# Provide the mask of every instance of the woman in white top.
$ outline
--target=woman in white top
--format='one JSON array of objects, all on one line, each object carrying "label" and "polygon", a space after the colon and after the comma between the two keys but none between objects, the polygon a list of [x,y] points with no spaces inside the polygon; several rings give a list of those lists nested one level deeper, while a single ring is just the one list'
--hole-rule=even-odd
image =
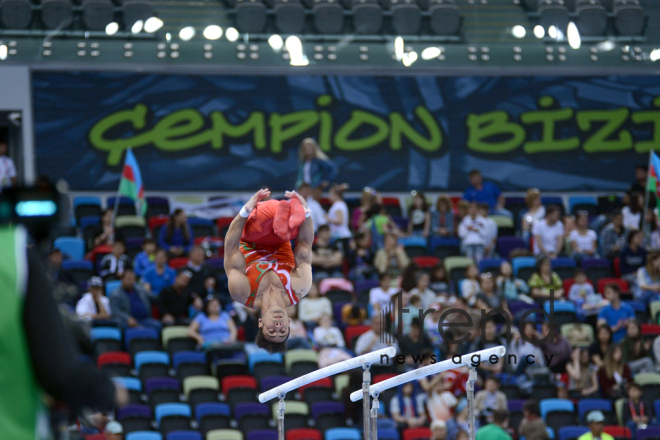
[{"label": "woman in white top", "polygon": [[622,210],[623,218],[623,225],[626,229],[635,231],[640,229],[640,225],[641,221],[644,203],[644,197],[642,193],[638,192],[634,192],[629,196],[630,201],[629,206],[625,206]]},{"label": "woman in white top", "polygon": [[477,294],[481,293],[481,288],[479,280],[479,272],[477,267],[475,264],[471,264],[466,268],[465,272],[466,278],[460,281],[460,293],[463,298],[468,302],[468,305],[472,306],[476,303]]},{"label": "woman in white top", "polygon": [[589,229],[588,224],[589,220],[587,211],[581,211],[577,213],[576,220],[576,229],[570,232],[569,237],[574,257],[578,263],[585,258],[597,258],[597,235],[595,231]]},{"label": "woman in white top", "polygon": [[537,222],[545,217],[545,208],[542,204],[540,191],[536,188],[531,188],[527,190],[525,199],[528,209],[524,214],[522,220],[522,224],[523,241],[528,242],[531,236],[531,232],[533,227]]},{"label": "woman in white top", "polygon": [[326,217],[328,224],[330,225],[331,237],[342,249],[346,253],[350,239],[352,235],[348,225],[349,223],[349,211],[347,205],[343,199],[343,193],[347,188],[346,184],[334,185],[329,192],[329,197],[332,202],[331,206]]},{"label": "woman in white top", "polygon": [[326,297],[320,295],[317,283],[313,283],[308,294],[303,298],[300,301],[298,305],[298,318],[303,322],[318,322],[324,314],[332,315],[333,313],[331,301]]}]

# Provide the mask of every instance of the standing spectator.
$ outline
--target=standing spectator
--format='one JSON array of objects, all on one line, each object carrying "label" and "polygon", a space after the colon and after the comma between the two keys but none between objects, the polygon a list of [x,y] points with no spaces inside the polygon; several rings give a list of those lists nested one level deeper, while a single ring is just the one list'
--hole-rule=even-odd
[{"label": "standing spectator", "polygon": [[541,417],[539,405],[537,401],[529,400],[523,405],[523,418],[518,427],[518,435],[525,438],[525,440],[549,440],[549,435],[544,421]]},{"label": "standing spectator", "polygon": [[349,271],[348,278],[353,282],[357,281],[373,279],[375,275],[375,269],[373,265],[375,257],[375,253],[372,249],[371,244],[371,237],[368,231],[364,232],[360,231],[355,234],[354,240],[351,241],[349,251],[347,256],[349,267]]},{"label": "standing spectator", "polygon": [[551,262],[548,257],[542,257],[537,261],[536,270],[529,279],[528,284],[531,289],[531,295],[534,300],[541,304],[546,300],[551,298],[560,299],[564,296],[563,282],[557,273],[552,271]]},{"label": "standing spectator", "polygon": [[629,320],[635,320],[635,312],[631,307],[620,300],[620,286],[617,284],[607,284],[604,289],[605,298],[609,300],[610,304],[602,308],[598,315],[598,326],[606,325],[611,328],[613,335],[612,339],[615,344],[621,341],[626,336],[626,326]]},{"label": "standing spectator", "polygon": [[190,250],[193,244],[193,233],[191,227],[187,221],[187,217],[185,213],[182,209],[178,208],[171,214],[166,226],[161,227],[158,240],[158,246],[166,250],[171,257],[180,257],[186,255]]},{"label": "standing spectator", "polygon": [[329,183],[333,181],[337,174],[337,168],[334,164],[321,149],[317,142],[312,138],[305,138],[301,143],[298,155],[299,162],[298,175],[295,187],[299,187],[303,183],[309,184],[312,188],[323,187],[327,187]]},{"label": "standing spectator", "polygon": [[136,284],[136,277],[134,271],[130,268],[126,268],[123,273],[121,279],[121,284],[115,291],[110,294],[110,304],[113,318],[117,318],[122,325],[130,327],[145,326],[160,330],[160,323],[152,318],[151,309],[151,304],[147,292]]},{"label": "standing spectator", "polygon": [[318,323],[321,317],[325,315],[333,316],[332,304],[328,298],[320,295],[317,283],[313,283],[307,295],[301,299],[298,305],[298,318],[305,323],[309,322]]},{"label": "standing spectator", "polygon": [[493,219],[489,217],[489,206],[484,203],[479,204],[479,215],[483,217],[486,224],[484,240],[484,255],[488,258],[492,258],[494,255],[496,243],[498,236],[498,227],[497,223]]},{"label": "standing spectator", "polygon": [[92,276],[87,284],[88,288],[88,292],[83,295],[76,305],[75,311],[78,317],[86,321],[108,319],[111,314],[109,299],[104,293],[103,288],[103,280],[97,276]]},{"label": "standing spectator", "polygon": [[393,335],[386,333],[381,333],[382,329],[382,319],[380,314],[374,314],[372,318],[371,329],[358,337],[355,343],[355,348],[354,350],[357,355],[361,355],[382,349],[394,346],[398,350],[398,345]]},{"label": "standing spectator", "polygon": [[437,300],[437,296],[435,292],[429,288],[430,281],[430,277],[428,273],[424,272],[419,272],[416,278],[416,287],[409,292],[411,296],[415,295],[419,297],[421,301],[421,309],[428,309],[432,303],[433,303]]},{"label": "standing spectator", "polygon": [[637,274],[637,284],[635,292],[636,299],[643,302],[648,306],[653,301],[657,300],[660,295],[660,252],[653,251],[649,254],[645,266],[638,269]]},{"label": "standing spectator", "polygon": [[425,395],[419,388],[417,381],[412,381],[398,386],[397,394],[393,396],[389,403],[389,410],[393,420],[395,421],[400,429],[413,428],[417,428],[425,425],[427,421],[425,406]]},{"label": "standing spectator", "polygon": [[509,413],[506,411],[498,411],[493,412],[493,418],[492,423],[482,427],[476,432],[475,440],[512,440],[511,435],[505,430],[508,428],[509,420]]},{"label": "standing spectator", "polygon": [[477,296],[481,291],[479,272],[477,266],[471,263],[465,270],[465,279],[460,281],[460,295],[467,301],[468,305],[473,306],[476,302]]},{"label": "standing spectator", "polygon": [[574,283],[572,284],[568,294],[568,299],[576,304],[578,317],[583,320],[588,316],[597,315],[600,309],[608,304],[600,295],[595,292],[593,286],[589,283],[585,272],[581,269],[576,269],[574,277]]},{"label": "standing spectator", "polygon": [[[572,350],[571,346],[567,340],[559,333],[557,324],[546,322],[542,323],[542,333],[539,337],[539,346],[543,352],[544,358],[549,360],[547,366],[552,372],[562,374],[566,372],[566,364],[570,361]],[[545,335],[550,336],[545,338]]]},{"label": "standing spectator", "polygon": [[95,228],[93,245],[94,247],[104,245],[112,245],[115,240],[122,240],[116,233],[113,223],[113,208],[107,208],[102,212],[101,219],[101,224]]},{"label": "standing spectator", "polygon": [[494,215],[505,215],[512,218],[512,213],[504,208],[505,202],[504,197],[498,187],[493,183],[488,181],[484,182],[481,172],[477,169],[470,171],[469,176],[470,185],[469,186],[464,193],[463,199],[471,202],[484,203],[488,204]]},{"label": "standing spectator", "polygon": [[429,288],[435,292],[436,296],[446,296],[450,294],[450,287],[449,283],[444,266],[441,262],[432,268],[430,273]]},{"label": "standing spectator", "polygon": [[80,293],[78,285],[72,274],[62,267],[63,261],[63,254],[59,249],[54,248],[49,251],[48,262],[46,269],[46,275],[53,287],[53,296],[58,304],[65,304],[73,306]]},{"label": "standing spectator", "polygon": [[347,204],[343,199],[343,192],[347,189],[347,185],[334,185],[329,192],[329,196],[332,204],[326,216],[326,220],[330,226],[330,233],[333,240],[343,252],[347,252],[350,239],[352,235],[348,226],[349,220],[349,212]]},{"label": "standing spectator", "polygon": [[376,192],[373,188],[365,187],[363,190],[362,195],[360,199],[360,206],[356,207],[353,211],[351,221],[351,228],[354,230],[361,230],[368,218],[367,216],[369,211],[371,210],[376,203]]},{"label": "standing spectator", "polygon": [[636,231],[640,229],[640,225],[642,218],[642,214],[644,207],[644,196],[642,192],[632,192],[629,197],[629,205],[623,207],[622,211],[623,219],[623,225],[627,230]]},{"label": "standing spectator", "polygon": [[443,420],[434,420],[430,426],[431,432],[431,436],[428,440],[448,440],[447,427],[447,423]]},{"label": "standing spectator", "polygon": [[589,222],[588,213],[585,211],[581,211],[577,213],[576,220],[576,229],[572,231],[569,236],[573,252],[573,256],[578,263],[582,261],[585,258],[592,258],[597,257],[597,245],[598,241],[596,232],[590,229],[589,228]]},{"label": "standing spectator", "polygon": [[544,255],[555,259],[562,251],[564,240],[564,226],[560,219],[560,209],[556,206],[552,205],[547,208],[545,219],[537,221],[532,230],[534,241],[534,255]]},{"label": "standing spectator", "polygon": [[620,209],[616,209],[611,215],[611,222],[604,227],[601,232],[601,248],[605,257],[609,258],[613,258],[619,255],[619,253],[625,246],[627,241],[628,231],[623,224],[623,215]]},{"label": "standing spectator", "polygon": [[583,398],[598,397],[598,390],[597,367],[590,363],[589,354],[588,349],[575,347],[571,354],[571,361],[565,366],[569,377],[569,398],[578,400]]},{"label": "standing spectator", "polygon": [[374,264],[379,273],[388,273],[394,277],[398,277],[410,263],[410,259],[402,245],[399,246],[397,236],[391,233],[387,233],[384,237],[384,247],[378,250],[375,257]]},{"label": "standing spectator", "polygon": [[647,251],[642,247],[644,235],[643,236],[643,231],[630,231],[627,237],[627,244],[622,250],[620,254],[620,269],[622,278],[626,280],[634,286],[637,284],[637,271],[646,264],[647,256]]},{"label": "standing spectator", "polygon": [[590,431],[578,437],[578,440],[614,440],[614,437],[607,433],[603,432],[605,418],[602,412],[598,410],[594,410],[587,414],[586,420]]},{"label": "standing spectator", "polygon": [[330,277],[343,277],[342,268],[344,256],[342,250],[339,249],[336,242],[331,241],[329,225],[323,225],[318,228],[315,241],[312,246],[313,255],[312,264],[314,279],[319,280]]},{"label": "standing spectator", "polygon": [[143,250],[135,256],[133,263],[133,268],[138,278],[142,277],[145,271],[151,266],[152,266],[155,258],[156,247],[156,241],[152,239],[146,239],[143,244],[142,248]]},{"label": "standing spectator", "polygon": [[154,264],[146,269],[141,279],[142,284],[146,291],[157,297],[163,289],[173,284],[176,277],[176,271],[167,264],[167,252],[163,249],[158,249],[155,254]]},{"label": "standing spectator", "polygon": [[633,374],[655,372],[654,363],[651,357],[651,348],[652,342],[643,338],[640,325],[636,320],[629,320],[626,325],[626,335],[621,344],[623,355],[623,361],[626,362]]},{"label": "standing spectator", "polygon": [[206,257],[204,249],[200,246],[196,245],[191,248],[189,258],[186,267],[191,273],[192,275],[188,289],[192,293],[197,295],[203,298],[210,294],[214,294],[215,292],[217,283],[214,274],[213,268],[206,264]]},{"label": "standing spectator", "polygon": [[648,404],[650,403],[643,398],[643,389],[634,381],[629,384],[628,391],[628,397],[623,406],[623,419],[629,429],[630,429],[633,439],[635,439],[637,429],[644,429],[655,417],[654,405]]},{"label": "standing spectator", "polygon": [[198,345],[205,348],[218,344],[229,344],[236,341],[237,331],[236,327],[229,313],[221,311],[219,300],[210,294],[204,300],[202,311],[197,314],[189,326],[188,335],[197,341]]},{"label": "standing spectator", "polygon": [[372,315],[377,314],[389,307],[393,297],[399,290],[391,285],[391,276],[386,273],[379,274],[379,286],[371,289],[369,293],[369,304],[373,307],[373,311]]},{"label": "standing spectator", "polygon": [[407,232],[409,236],[418,236],[426,238],[429,235],[431,218],[429,207],[425,195],[421,192],[413,191],[413,200],[411,210],[409,214],[408,230]]},{"label": "standing spectator", "polygon": [[476,416],[482,419],[490,417],[494,411],[506,411],[508,407],[508,403],[506,395],[499,390],[500,384],[498,379],[492,375],[485,379],[485,388],[475,394],[474,408],[475,410]]},{"label": "standing spectator", "polygon": [[528,243],[532,233],[533,227],[541,220],[545,217],[546,213],[545,207],[542,204],[541,194],[538,188],[529,188],[526,193],[525,201],[528,208],[522,217],[522,237],[525,242]]},{"label": "standing spectator", "polygon": [[500,268],[500,273],[496,279],[496,288],[503,294],[504,298],[507,302],[512,302],[521,301],[529,304],[535,302],[528,296],[529,292],[529,287],[524,280],[514,277],[512,266],[508,261],[502,261]]},{"label": "standing spectator", "polygon": [[109,254],[104,256],[101,261],[101,269],[99,273],[102,278],[106,281],[114,279],[121,278],[124,271],[132,267],[130,259],[125,253],[126,249],[125,245],[122,241],[116,240],[112,246],[112,252]]},{"label": "standing spectator", "polygon": [[618,345],[613,345],[606,354],[603,366],[599,369],[598,373],[599,387],[604,397],[610,399],[618,399],[625,395],[627,385],[633,381],[632,373],[628,365],[624,362],[622,348]]},{"label": "standing spectator", "polygon": [[452,203],[449,197],[445,195],[440,195],[437,200],[435,210],[431,212],[431,232],[433,236],[450,237],[454,236],[455,227],[454,220],[454,215],[452,209]]},{"label": "standing spectator", "polygon": [[197,310],[201,309],[202,305],[201,299],[198,295],[190,293],[187,289],[191,279],[192,275],[189,271],[184,269],[178,273],[172,285],[163,289],[158,298],[158,302],[162,323],[169,325],[173,324],[182,325],[187,325],[190,323],[189,319],[189,307],[194,304]]},{"label": "standing spectator", "polygon": [[311,216],[313,223],[315,234],[319,226],[327,224],[326,217],[327,214],[319,202],[314,199],[312,195],[312,189],[310,185],[306,183],[302,183],[298,188],[298,192],[306,201],[309,208],[311,212]]},{"label": "standing spectator", "polygon": [[2,192],[2,188],[12,187],[17,185],[17,176],[15,164],[12,159],[8,157],[8,137],[7,130],[3,129],[0,133],[0,192]]},{"label": "standing spectator", "polygon": [[591,361],[595,366],[599,368],[603,366],[606,353],[612,345],[613,333],[608,324],[598,324],[596,335],[596,340],[589,348],[589,352]]},{"label": "standing spectator", "polygon": [[486,221],[478,212],[478,207],[475,201],[469,204],[468,215],[463,218],[458,229],[458,234],[461,239],[461,246],[466,256],[473,259],[478,263],[484,256],[484,250],[488,231]]}]

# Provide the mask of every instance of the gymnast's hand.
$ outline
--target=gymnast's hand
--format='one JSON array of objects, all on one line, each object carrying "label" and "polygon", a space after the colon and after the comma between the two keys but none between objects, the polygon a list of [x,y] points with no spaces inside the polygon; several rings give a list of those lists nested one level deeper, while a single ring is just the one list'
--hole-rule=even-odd
[{"label": "gymnast's hand", "polygon": [[258,202],[270,196],[270,190],[266,189],[261,189],[252,196],[245,205],[245,209],[249,212],[250,212],[257,206]]},{"label": "gymnast's hand", "polygon": [[295,191],[286,191],[285,193],[285,197],[291,200],[294,196],[298,199],[305,210],[309,208],[308,207],[306,200],[300,195]]}]

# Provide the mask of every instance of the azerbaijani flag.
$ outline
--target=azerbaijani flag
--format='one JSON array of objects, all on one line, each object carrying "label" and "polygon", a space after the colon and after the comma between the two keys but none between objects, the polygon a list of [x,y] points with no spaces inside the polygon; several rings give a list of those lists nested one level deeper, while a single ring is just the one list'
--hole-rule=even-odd
[{"label": "azerbaijani flag", "polygon": [[660,172],[660,159],[655,152],[651,152],[650,162],[649,164],[647,186],[647,191],[655,193],[656,198],[660,198],[660,184],[659,180]]},{"label": "azerbaijani flag", "polygon": [[132,199],[137,205],[137,212],[142,216],[146,215],[147,205],[144,194],[144,188],[140,170],[135,157],[130,148],[127,150],[119,187],[119,194]]}]

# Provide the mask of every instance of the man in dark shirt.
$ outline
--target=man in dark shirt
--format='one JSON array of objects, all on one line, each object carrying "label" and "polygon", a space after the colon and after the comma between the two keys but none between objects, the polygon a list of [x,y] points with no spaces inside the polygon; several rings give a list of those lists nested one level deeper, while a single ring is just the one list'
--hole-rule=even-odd
[{"label": "man in dark shirt", "polygon": [[636,280],[636,273],[638,269],[646,264],[646,260],[647,254],[646,250],[642,247],[644,235],[643,231],[633,231],[629,233],[627,240],[627,244],[621,251],[620,269],[622,277],[630,281]]},{"label": "man in dark shirt", "polygon": [[175,279],[174,284],[163,289],[158,297],[159,301],[159,308],[163,324],[189,325],[189,306],[196,303],[196,308],[201,309],[201,297],[188,291],[188,287],[190,283],[192,275],[188,269],[180,270]]},{"label": "man in dark shirt", "polygon": [[205,262],[206,258],[204,251],[201,246],[195,246],[190,249],[189,258],[186,268],[192,275],[187,289],[189,293],[202,297],[215,293],[217,283],[212,268]]},{"label": "man in dark shirt", "polygon": [[74,306],[79,298],[80,294],[79,286],[75,279],[67,270],[62,267],[63,259],[63,253],[58,249],[54,248],[49,253],[47,269],[47,275],[53,287],[53,295],[57,302]]},{"label": "man in dark shirt", "polygon": [[419,317],[414,317],[411,322],[410,333],[402,337],[399,341],[400,354],[404,355],[406,358],[406,364],[414,366],[418,363],[412,358],[421,359],[422,353],[427,353],[433,350],[432,344],[429,337],[425,333],[421,327]]},{"label": "man in dark shirt", "polygon": [[[483,329],[481,335],[475,340],[470,349],[473,352],[484,350],[502,345],[506,345],[505,341],[497,335],[497,326],[495,321],[492,317],[487,319],[485,323],[483,323]],[[481,359],[481,365],[477,369],[480,375],[485,378],[490,376],[492,374],[496,374],[502,372],[503,361],[501,360],[495,364],[491,364],[488,359]]]}]

